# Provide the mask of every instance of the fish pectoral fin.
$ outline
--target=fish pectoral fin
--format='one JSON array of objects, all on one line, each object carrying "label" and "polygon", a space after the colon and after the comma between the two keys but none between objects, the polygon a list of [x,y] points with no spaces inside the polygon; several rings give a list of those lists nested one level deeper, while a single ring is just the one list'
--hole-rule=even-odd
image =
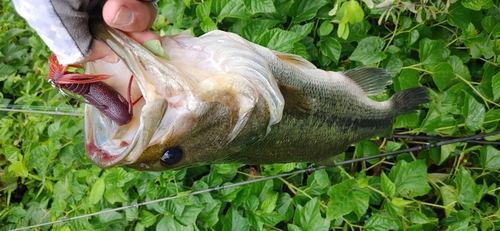
[{"label": "fish pectoral fin", "polygon": [[298,88],[288,85],[283,84],[278,82],[278,86],[285,100],[284,111],[294,117],[298,119],[304,119],[309,115],[311,110],[308,98],[302,90]]},{"label": "fish pectoral fin", "polygon": [[247,79],[239,75],[231,74],[225,74],[212,77],[199,83],[202,90],[199,95],[200,99],[206,102],[214,102],[226,105],[230,114],[231,122],[231,131],[228,136],[228,142],[233,140],[245,126],[259,98],[259,95],[257,91]]},{"label": "fish pectoral fin", "polygon": [[355,82],[358,86],[362,88],[366,95],[370,96],[373,95],[377,95],[383,92],[386,86],[392,84],[392,78],[387,70],[380,68],[367,67],[363,68],[357,68],[349,70],[341,73],[348,77]]},{"label": "fish pectoral fin", "polygon": [[280,52],[278,51],[273,51],[274,54],[281,60],[293,66],[295,66],[302,69],[317,69],[317,67],[316,66],[305,59],[298,55]]}]

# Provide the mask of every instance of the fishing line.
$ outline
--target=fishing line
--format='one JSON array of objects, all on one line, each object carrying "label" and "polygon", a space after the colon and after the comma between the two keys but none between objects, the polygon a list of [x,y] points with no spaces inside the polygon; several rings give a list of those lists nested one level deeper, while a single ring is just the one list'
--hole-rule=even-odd
[{"label": "fishing line", "polygon": [[0,111],[11,112],[30,113],[45,114],[49,115],[72,116],[84,116],[83,109],[73,108],[71,106],[65,107],[61,107],[39,106],[32,106],[8,104],[0,104]]},{"label": "fishing line", "polygon": [[[268,180],[286,177],[293,175],[305,173],[311,173],[317,170],[328,168],[327,166],[317,166],[319,167],[314,167],[281,174],[239,182],[197,191],[187,194],[168,197],[158,199],[129,205],[116,208],[103,210],[88,214],[67,218],[63,218],[58,220],[25,227],[14,229],[12,231],[23,230],[61,223],[102,214],[110,212],[114,212],[137,207],[176,199],[184,197],[197,195],[201,194],[245,185]],[[425,145],[418,146],[402,150],[365,157],[342,161],[336,162],[336,166],[350,164],[362,161],[394,155],[407,152],[424,150],[448,144],[460,142],[465,142],[491,136],[500,134],[500,130],[498,130],[493,132],[474,135],[466,137],[451,139]]]}]

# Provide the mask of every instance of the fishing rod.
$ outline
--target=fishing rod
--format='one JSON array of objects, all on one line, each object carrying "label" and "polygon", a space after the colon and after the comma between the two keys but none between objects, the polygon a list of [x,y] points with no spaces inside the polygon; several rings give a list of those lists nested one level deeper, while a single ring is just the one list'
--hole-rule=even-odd
[{"label": "fishing rod", "polygon": [[[184,197],[197,195],[230,188],[246,185],[258,182],[280,178],[287,177],[293,175],[306,173],[309,174],[315,171],[327,168],[327,166],[318,166],[281,174],[239,182],[192,192],[191,193],[162,198],[145,202],[135,203],[129,205],[111,209],[102,210],[97,212],[66,218],[62,218],[55,221],[13,229],[13,231],[30,229],[44,226],[57,224],[79,219],[95,216],[102,214],[140,207],[141,206],[168,201]],[[431,143],[414,147],[396,151],[358,158],[336,162],[335,166],[347,165],[358,162],[395,155],[408,152],[419,151],[441,146],[447,144],[463,142],[467,142],[480,139],[486,137],[500,134],[500,130],[488,133],[483,133],[465,137],[455,138],[442,140],[435,143]]]}]

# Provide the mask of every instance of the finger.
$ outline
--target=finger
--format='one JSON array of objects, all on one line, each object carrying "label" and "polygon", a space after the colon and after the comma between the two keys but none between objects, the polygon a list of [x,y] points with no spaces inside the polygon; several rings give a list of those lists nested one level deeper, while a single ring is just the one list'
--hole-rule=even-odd
[{"label": "finger", "polygon": [[115,63],[119,61],[120,60],[118,56],[104,43],[98,40],[94,39],[93,42],[94,43],[91,54],[85,57],[80,63],[90,62],[93,61],[98,60],[102,60],[111,63]]},{"label": "finger", "polygon": [[154,22],[156,15],[156,7],[149,2],[145,1],[133,0],[107,0],[103,8],[103,17],[106,23],[112,27],[128,32],[144,31],[150,28]]}]

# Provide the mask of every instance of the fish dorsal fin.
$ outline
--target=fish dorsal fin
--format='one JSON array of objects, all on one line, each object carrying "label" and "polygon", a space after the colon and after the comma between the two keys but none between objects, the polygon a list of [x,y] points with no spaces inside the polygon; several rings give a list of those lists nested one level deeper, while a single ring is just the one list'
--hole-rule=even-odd
[{"label": "fish dorsal fin", "polygon": [[279,89],[282,94],[285,101],[284,110],[286,113],[298,119],[303,119],[307,117],[310,113],[310,107],[308,99],[304,92],[298,88],[280,83],[278,83]]},{"label": "fish dorsal fin", "polygon": [[317,69],[317,67],[311,63],[300,56],[298,55],[280,52],[278,51],[273,51],[276,56],[281,60],[291,65],[296,66],[300,68],[309,69]]},{"label": "fish dorsal fin", "polygon": [[380,68],[367,67],[363,68],[357,68],[349,70],[342,72],[343,74],[351,79],[358,84],[358,86],[362,88],[366,95],[370,96],[379,94],[384,91],[386,86],[392,84],[392,78],[387,70]]}]

